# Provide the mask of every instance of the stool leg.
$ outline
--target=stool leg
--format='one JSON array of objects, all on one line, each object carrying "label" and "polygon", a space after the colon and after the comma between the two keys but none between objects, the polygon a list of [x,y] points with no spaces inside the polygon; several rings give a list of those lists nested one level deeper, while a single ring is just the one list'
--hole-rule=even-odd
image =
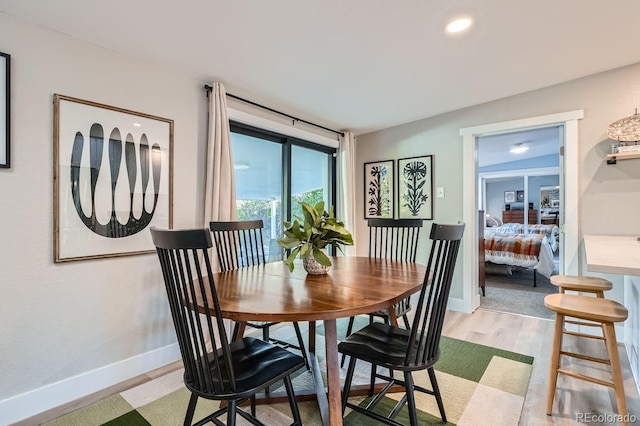
[{"label": "stool leg", "polygon": [[547,405],[547,415],[551,415],[553,404],[557,381],[558,371],[560,364],[560,352],[562,348],[562,340],[564,324],[564,315],[556,313],[554,337],[549,370],[549,379]]},{"label": "stool leg", "polygon": [[[619,356],[614,325],[615,324],[609,322],[604,325],[605,342],[611,363],[614,387],[616,398],[618,414],[626,417],[627,411],[624,389],[624,384],[620,364]],[[625,421],[623,424],[627,424]]]}]

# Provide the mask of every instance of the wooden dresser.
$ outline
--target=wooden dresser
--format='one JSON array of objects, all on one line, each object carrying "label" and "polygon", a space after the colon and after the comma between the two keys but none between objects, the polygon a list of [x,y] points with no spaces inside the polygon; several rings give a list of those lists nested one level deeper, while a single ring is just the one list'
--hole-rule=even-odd
[{"label": "wooden dresser", "polygon": [[[502,216],[502,221],[505,223],[524,223],[524,218],[525,210],[511,210],[509,211],[503,211]],[[538,210],[528,210],[528,224],[538,224]]]}]

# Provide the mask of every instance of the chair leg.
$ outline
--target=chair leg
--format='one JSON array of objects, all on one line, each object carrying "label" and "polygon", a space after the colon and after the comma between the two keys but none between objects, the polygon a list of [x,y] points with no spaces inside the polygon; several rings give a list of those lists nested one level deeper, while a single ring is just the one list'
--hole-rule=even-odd
[{"label": "chair leg", "polygon": [[301,332],[299,326],[297,322],[293,323],[294,328],[297,338],[300,350],[305,363],[306,369],[310,371],[310,367],[307,354]]},{"label": "chair leg", "polygon": [[347,373],[344,384],[343,388],[342,399],[342,411],[343,417],[345,412],[348,399],[353,376],[357,359],[351,356],[350,360]]},{"label": "chair leg", "polygon": [[[611,364],[614,387],[616,397],[617,409],[618,413],[622,418],[626,418],[627,410],[624,388],[624,384],[620,364],[619,356],[614,325],[613,323],[604,323],[605,342]],[[624,421],[623,424],[627,424]]]},{"label": "chair leg", "polygon": [[194,394],[192,394],[190,398],[187,410],[184,421],[184,426],[191,426],[192,423],[198,396]]},{"label": "chair leg", "polygon": [[371,366],[370,381],[369,396],[371,396],[374,394],[375,382],[377,370],[377,365],[376,365],[372,363]]},{"label": "chair leg", "polygon": [[556,313],[555,327],[553,344],[549,370],[549,378],[547,402],[547,415],[551,415],[555,393],[557,383],[558,371],[560,364],[560,352],[562,348],[562,341],[564,325],[564,315]]},{"label": "chair leg", "polygon": [[232,339],[230,340],[234,341],[237,340],[238,336],[239,328],[239,322],[235,322],[232,334]]},{"label": "chair leg", "polygon": [[[349,318],[349,321],[345,337],[347,337],[352,334],[355,318],[353,316]],[[340,367],[344,367],[344,364],[346,359],[346,355],[343,353],[341,358],[341,362]]]},{"label": "chair leg", "polygon": [[284,382],[292,414],[294,421],[293,425],[301,426],[302,423],[292,383],[290,375],[284,378]]},{"label": "chair leg", "polygon": [[270,331],[268,326],[266,326],[262,328],[262,332],[263,338],[262,340],[266,342],[269,342],[269,335],[270,335],[269,331]]},{"label": "chair leg", "polygon": [[236,424],[236,418],[237,402],[236,400],[232,400],[228,402],[227,409],[227,421],[226,426],[235,426]]},{"label": "chair leg", "polygon": [[254,417],[256,417],[256,399],[255,395],[252,395],[250,399],[250,405],[251,415]]},{"label": "chair leg", "polygon": [[436,378],[434,369],[432,368],[428,368],[428,372],[430,380],[434,394],[441,416],[443,423],[447,423],[447,420],[443,403],[438,384]]},{"label": "chair leg", "polygon": [[414,393],[414,387],[413,380],[411,372],[404,372],[405,388],[407,400],[409,418],[411,426],[418,426],[417,416],[416,405]]}]

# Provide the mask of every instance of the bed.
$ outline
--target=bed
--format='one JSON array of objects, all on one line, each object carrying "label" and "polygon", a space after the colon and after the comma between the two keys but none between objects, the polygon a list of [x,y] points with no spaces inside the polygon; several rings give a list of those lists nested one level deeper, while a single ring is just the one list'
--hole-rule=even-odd
[{"label": "bed", "polygon": [[[554,268],[553,253],[547,237],[543,234],[537,233],[493,233],[485,237],[485,261],[497,264],[530,268],[548,278],[552,275]],[[536,275],[534,271],[534,286],[536,286]]]},{"label": "bed", "polygon": [[485,239],[495,234],[539,234],[547,237],[547,242],[551,248],[552,254],[558,250],[559,229],[557,225],[536,224],[532,224],[525,226],[524,224],[516,223],[509,223],[494,227],[485,227],[484,234]]}]

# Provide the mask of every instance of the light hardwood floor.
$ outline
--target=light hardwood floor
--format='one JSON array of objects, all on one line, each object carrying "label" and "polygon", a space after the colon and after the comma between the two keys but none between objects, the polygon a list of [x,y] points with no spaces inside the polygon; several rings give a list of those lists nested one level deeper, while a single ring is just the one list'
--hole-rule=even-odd
[{"label": "light hardwood floor", "polygon": [[[534,357],[533,371],[524,405],[520,425],[571,425],[584,424],[576,419],[577,413],[608,414],[616,414],[615,397],[612,389],[560,375],[554,401],[553,416],[546,416],[546,405],[549,359],[553,333],[553,321],[480,309],[472,314],[449,311],[446,316],[443,334],[452,337],[529,355]],[[174,370],[180,367],[180,363],[174,363],[164,368],[139,377],[58,408],[46,412],[22,422],[16,425],[37,425],[53,419],[86,405]],[[619,346],[625,384],[625,389],[629,413],[636,416],[640,420],[640,399],[636,385],[632,377],[628,359],[623,346]],[[604,356],[604,345],[592,339],[579,339],[568,335],[565,339],[565,344],[573,350]],[[572,362],[583,372],[605,378],[608,374],[606,367],[592,367],[583,361]],[[482,419],[478,419],[478,424],[483,424]]]}]

